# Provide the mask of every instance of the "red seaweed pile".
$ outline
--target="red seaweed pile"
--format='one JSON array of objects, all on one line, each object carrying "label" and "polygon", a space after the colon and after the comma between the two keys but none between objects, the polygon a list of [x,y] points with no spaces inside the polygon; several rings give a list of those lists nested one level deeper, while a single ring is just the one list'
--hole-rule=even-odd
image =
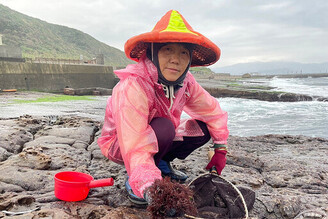
[{"label": "red seaweed pile", "polygon": [[156,180],[153,185],[149,188],[148,193],[151,199],[147,209],[150,213],[153,218],[163,218],[168,216],[173,217],[183,216],[186,212],[189,215],[197,215],[197,209],[193,199],[193,193],[187,186],[173,181],[172,183],[171,178],[167,177],[162,180]]}]

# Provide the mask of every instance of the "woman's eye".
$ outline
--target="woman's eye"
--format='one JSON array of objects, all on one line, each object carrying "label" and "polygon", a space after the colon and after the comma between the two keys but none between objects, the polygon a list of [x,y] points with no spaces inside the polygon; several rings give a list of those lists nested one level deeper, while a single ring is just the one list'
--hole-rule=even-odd
[{"label": "woman's eye", "polygon": [[188,55],[190,54],[186,51],[182,51],[182,54],[184,55]]}]

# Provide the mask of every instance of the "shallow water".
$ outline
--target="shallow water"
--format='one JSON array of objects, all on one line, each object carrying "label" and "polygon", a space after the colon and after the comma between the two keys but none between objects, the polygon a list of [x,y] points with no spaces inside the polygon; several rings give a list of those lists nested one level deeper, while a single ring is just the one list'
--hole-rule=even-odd
[{"label": "shallow water", "polygon": [[0,104],[0,118],[13,118],[18,117],[24,115],[40,116],[63,115],[70,115],[75,116],[88,117],[100,121],[104,120],[104,115],[106,103],[108,97],[102,96],[96,96],[91,98],[94,99],[90,101],[82,100],[67,101],[57,102],[50,102],[28,103],[19,103],[21,104],[14,103]]}]

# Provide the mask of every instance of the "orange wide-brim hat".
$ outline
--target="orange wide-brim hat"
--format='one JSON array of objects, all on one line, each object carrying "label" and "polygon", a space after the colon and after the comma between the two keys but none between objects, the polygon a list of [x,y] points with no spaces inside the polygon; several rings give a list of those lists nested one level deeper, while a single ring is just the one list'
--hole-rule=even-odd
[{"label": "orange wide-brim hat", "polygon": [[196,44],[192,54],[191,67],[200,66],[208,66],[213,64],[219,60],[221,52],[218,46],[201,34],[193,30],[192,28],[178,11],[170,10],[159,20],[152,31],[135,36],[129,39],[125,44],[124,48],[126,56],[130,59],[138,62],[141,57],[146,51],[150,43],[166,43],[170,42],[179,43],[189,43]]}]

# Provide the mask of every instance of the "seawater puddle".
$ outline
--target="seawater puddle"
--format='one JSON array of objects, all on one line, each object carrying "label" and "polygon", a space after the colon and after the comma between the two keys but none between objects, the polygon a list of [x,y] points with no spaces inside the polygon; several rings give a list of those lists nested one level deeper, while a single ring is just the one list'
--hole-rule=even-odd
[{"label": "seawater puddle", "polygon": [[0,105],[0,118],[13,118],[18,117],[24,115],[38,116],[42,116],[59,115],[59,116],[66,115],[79,116],[84,117],[88,117],[100,121],[104,119],[106,104],[108,97],[104,96],[96,96],[91,98],[93,100],[78,100],[55,102],[48,102],[26,103],[12,103],[4,104]]}]

